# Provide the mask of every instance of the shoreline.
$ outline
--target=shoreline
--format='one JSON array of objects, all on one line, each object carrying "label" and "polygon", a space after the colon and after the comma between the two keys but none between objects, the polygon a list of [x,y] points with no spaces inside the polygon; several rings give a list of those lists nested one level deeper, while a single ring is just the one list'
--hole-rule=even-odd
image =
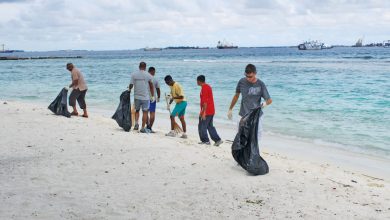
[{"label": "shoreline", "polygon": [[[274,140],[283,140],[287,142],[291,142],[295,145],[303,145],[307,146],[310,152],[310,146],[314,146],[321,150],[328,149],[339,153],[343,155],[345,154],[350,155],[351,159],[355,154],[355,156],[372,159],[373,160],[388,161],[390,162],[390,156],[387,151],[379,148],[371,149],[364,149],[360,146],[347,145],[340,143],[327,141],[322,139],[301,137],[292,135],[279,133],[274,131],[268,131],[266,126],[263,123],[264,134],[263,132],[263,137],[270,137]],[[234,121],[227,120],[229,119],[214,118],[214,125],[215,123],[218,131],[220,126],[222,130],[226,130],[228,137],[223,139],[233,140],[235,136],[236,132],[235,128],[238,123],[238,115],[234,115]],[[95,106],[100,109],[98,110],[94,109],[94,111],[91,111],[109,117],[116,111],[115,110],[111,110],[105,106],[99,106]],[[186,113],[186,120],[191,121],[190,127],[195,127],[195,132],[196,134],[197,124],[198,124],[197,117],[192,114]],[[156,117],[166,119],[168,114],[167,110],[156,109]],[[164,101],[160,101],[159,105],[165,106]],[[389,162],[389,167],[385,173],[390,173],[390,164]],[[265,120],[267,120],[266,109],[265,111]],[[116,106],[111,109],[116,109]],[[240,106],[236,106],[237,109]],[[390,174],[387,176],[390,177]]]},{"label": "shoreline", "polygon": [[[280,133],[276,131],[268,131],[266,129],[263,136],[268,136],[272,137],[276,139],[281,139],[298,143],[302,143],[305,145],[311,145],[316,146],[320,148],[324,148],[338,151],[344,154],[343,152],[350,154],[354,154],[369,158],[371,158],[386,161],[390,161],[390,156],[386,150],[379,148],[374,148],[365,149],[361,146],[346,145],[341,143],[327,141],[322,139],[314,138],[300,137],[298,136]],[[92,107],[92,112],[105,117],[111,117],[115,111],[119,102],[114,105],[107,105],[93,103]],[[229,119],[214,118],[214,123],[222,127],[227,128],[235,127],[239,121],[236,121],[239,115],[234,115],[234,121],[227,120]],[[13,98],[15,99],[10,99],[10,101],[17,102],[22,102],[34,104],[38,104],[44,106],[48,104],[41,100],[22,100]],[[191,113],[186,112],[186,120],[193,121],[192,126],[197,127],[197,118]],[[160,109],[156,108],[156,115],[161,115],[164,119],[168,113],[165,109]],[[161,100],[159,104],[165,106],[164,100]],[[234,139],[235,133],[228,133],[233,137],[230,140]],[[266,128],[266,126],[263,126],[265,130]],[[390,173],[390,168],[388,170]]]},{"label": "shoreline", "polygon": [[[270,173],[263,176],[251,176],[239,166],[235,162],[231,155],[231,144],[226,142],[219,147],[199,145],[195,127],[189,126],[187,139],[165,137],[168,119],[159,114],[156,123],[156,134],[142,134],[134,131],[124,132],[112,119],[91,112],[90,118],[54,116],[45,106],[20,102],[8,102],[0,105],[1,120],[0,129],[0,199],[0,218],[9,219],[133,219],[274,219],[297,218],[316,219],[320,216],[325,219],[340,218],[368,219],[366,218],[385,219],[390,216],[390,202],[389,179],[382,176],[374,176],[361,170],[354,171],[330,162],[323,162],[308,153],[305,160],[293,154],[283,154],[276,146],[292,149],[300,156],[305,156],[296,144],[266,137],[261,152],[270,167]],[[217,126],[218,132],[224,137],[235,131]]]}]

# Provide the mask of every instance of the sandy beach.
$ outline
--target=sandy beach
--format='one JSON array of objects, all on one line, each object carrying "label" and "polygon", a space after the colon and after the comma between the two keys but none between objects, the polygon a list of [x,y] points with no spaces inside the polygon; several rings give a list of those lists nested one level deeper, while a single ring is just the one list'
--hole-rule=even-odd
[{"label": "sandy beach", "polygon": [[[198,137],[196,133],[196,122],[188,121],[189,139],[171,138],[164,135],[169,126],[167,116],[160,113],[157,117],[156,134],[142,134],[134,131],[124,132],[112,119],[92,112],[89,119],[78,117],[67,118],[53,115],[44,105],[23,103],[3,100],[0,105],[0,219],[390,219],[390,194],[389,161],[315,147],[296,141],[286,142],[275,136],[265,136],[262,155],[270,167],[270,173],[263,176],[251,176],[233,161],[230,151],[231,143],[226,142],[219,147],[198,145]],[[225,140],[234,138],[234,129],[221,127],[220,132]]]}]

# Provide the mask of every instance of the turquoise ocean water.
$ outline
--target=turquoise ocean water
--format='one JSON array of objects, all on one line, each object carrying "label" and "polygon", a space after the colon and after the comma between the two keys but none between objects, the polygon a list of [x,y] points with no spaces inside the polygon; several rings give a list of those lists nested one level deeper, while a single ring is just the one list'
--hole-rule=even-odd
[{"label": "turquoise ocean water", "polygon": [[[162,93],[170,91],[163,81],[165,74],[171,74],[175,80],[182,84],[188,99],[188,116],[196,119],[199,109],[199,88],[196,84],[196,75],[205,74],[208,83],[213,87],[216,105],[216,119],[218,123],[232,123],[226,120],[226,114],[238,80],[242,77],[246,64],[253,63],[258,67],[258,75],[265,83],[273,100],[273,104],[265,110],[264,126],[266,131],[278,134],[300,138],[318,143],[327,143],[345,149],[390,158],[390,48],[359,48],[341,47],[319,51],[300,51],[295,48],[244,48],[229,50],[219,50],[215,49],[201,50],[123,51],[77,51],[31,52],[11,54],[24,57],[41,56],[83,56],[83,59],[67,59],[0,61],[0,99],[45,103],[49,104],[63,87],[70,84],[70,74],[65,68],[66,62],[73,62],[84,74],[88,85],[87,102],[92,111],[99,109],[113,113],[118,103],[120,93],[128,86],[131,72],[137,70],[139,61],[144,61],[157,68],[157,76],[162,86]],[[164,102],[159,102],[158,107],[162,112],[165,106]],[[234,110],[238,114],[239,103]]]}]

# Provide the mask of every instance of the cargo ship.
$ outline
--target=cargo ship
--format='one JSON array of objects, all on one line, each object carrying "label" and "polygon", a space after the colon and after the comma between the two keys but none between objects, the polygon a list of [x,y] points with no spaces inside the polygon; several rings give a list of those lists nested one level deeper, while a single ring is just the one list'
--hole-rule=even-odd
[{"label": "cargo ship", "polygon": [[237,49],[238,47],[239,46],[235,46],[231,43],[229,43],[224,40],[225,41],[220,42],[222,41],[218,41],[217,48],[220,49]]}]

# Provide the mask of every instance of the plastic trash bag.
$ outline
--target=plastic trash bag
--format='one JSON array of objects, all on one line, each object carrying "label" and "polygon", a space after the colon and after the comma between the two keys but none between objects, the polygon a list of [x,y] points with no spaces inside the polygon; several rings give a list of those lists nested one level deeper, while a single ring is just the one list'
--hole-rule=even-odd
[{"label": "plastic trash bag", "polygon": [[251,174],[256,175],[263,175],[268,173],[269,169],[268,165],[265,160],[261,157],[259,152],[258,137],[258,127],[259,119],[263,113],[260,107],[254,109],[249,113],[243,117],[241,121],[240,120],[239,130],[236,136],[232,145],[232,153],[233,157],[237,163]]},{"label": "plastic trash bag", "polygon": [[120,127],[121,127],[126,131],[128,132],[131,128],[132,123],[131,118],[131,109],[130,92],[126,90],[120,95],[120,102],[118,106],[116,111],[112,117],[112,119],[116,120],[116,121]]},{"label": "plastic trash bag", "polygon": [[71,113],[68,111],[67,106],[67,96],[68,90],[65,88],[64,87],[55,99],[48,107],[54,114],[58,115],[62,115],[69,118],[71,117]]}]

